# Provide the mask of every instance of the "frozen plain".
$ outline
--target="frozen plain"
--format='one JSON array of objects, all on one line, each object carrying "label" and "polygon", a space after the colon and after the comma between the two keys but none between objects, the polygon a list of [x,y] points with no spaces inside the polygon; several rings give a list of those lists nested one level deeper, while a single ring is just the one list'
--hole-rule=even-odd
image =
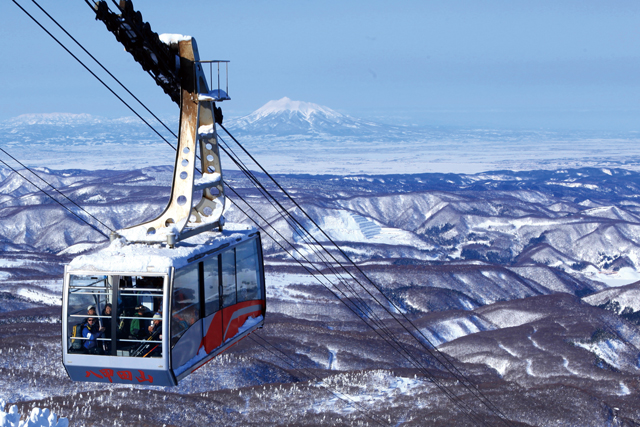
[{"label": "frozen plain", "polygon": [[[634,397],[638,392],[638,343],[633,304],[640,238],[638,212],[639,177],[631,163],[633,139],[622,157],[575,160],[575,166],[599,166],[595,169],[558,169],[543,161],[519,173],[505,171],[474,174],[428,174],[424,167],[411,175],[386,175],[379,157],[396,153],[362,140],[359,149],[369,148],[372,157],[363,162],[369,174],[345,173],[351,163],[326,159],[354,137],[325,134],[305,137],[305,159],[315,166],[310,170],[289,158],[289,165],[320,174],[328,164],[341,170],[335,176],[279,176],[281,181],[364,268],[406,311],[429,339],[454,358],[515,425],[632,425],[640,416]],[[319,377],[293,369],[249,339],[176,389],[102,387],[68,383],[59,363],[59,266],[73,255],[90,249],[100,236],[73,220],[4,168],[1,187],[2,242],[0,332],[3,338],[1,375],[7,400],[18,404],[25,415],[33,406],[48,407],[78,425],[97,425],[106,417],[121,425],[181,425],[192,423],[311,425],[422,425],[425,419],[434,425],[474,425],[417,370],[396,359],[380,340],[271,243],[266,241],[270,315],[261,334]],[[120,227],[160,210],[166,197],[169,169],[123,167],[123,171],[96,171],[95,161],[73,171],[40,171],[66,193],[113,226]],[[276,158],[268,141],[278,141],[290,155],[294,136],[277,134],[253,145]],[[236,173],[226,176],[250,198],[256,195]],[[455,389],[455,381],[433,365],[433,372]],[[296,234],[285,223],[276,221],[276,228],[290,237]],[[245,221],[237,210],[229,210],[231,220]],[[465,402],[476,404],[463,390],[456,390]],[[498,420],[476,408],[490,425]],[[269,213],[268,204],[255,200],[261,211]],[[407,168],[419,167],[421,153]],[[303,241],[297,241],[302,251],[309,248]]]},{"label": "frozen plain", "polygon": [[[224,124],[271,173],[356,174],[435,173],[475,173],[493,170],[548,170],[582,167],[621,167],[632,170],[640,170],[639,132],[524,130],[387,125],[350,117],[316,104],[290,100],[286,97],[268,103],[248,116],[228,119]],[[83,114],[53,114],[23,115],[0,123],[0,143],[18,158],[31,165],[59,169],[128,169],[171,164],[175,152],[135,117],[111,119]],[[154,120],[146,118],[170,143],[176,139]],[[177,118],[162,119],[177,134]],[[232,144],[231,139],[220,131],[224,141]],[[226,161],[225,167],[233,170],[233,165]],[[33,147],[38,149],[38,156],[33,156]]]}]

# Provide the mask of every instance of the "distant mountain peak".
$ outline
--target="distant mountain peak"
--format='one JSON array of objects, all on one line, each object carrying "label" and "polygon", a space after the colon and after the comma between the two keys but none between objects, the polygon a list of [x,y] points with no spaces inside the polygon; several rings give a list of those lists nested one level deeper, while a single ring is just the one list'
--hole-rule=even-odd
[{"label": "distant mountain peak", "polygon": [[275,114],[287,112],[296,112],[300,113],[306,117],[308,117],[315,113],[323,113],[329,115],[340,115],[340,114],[326,107],[313,103],[301,101],[294,101],[287,97],[284,97],[278,100],[272,100],[268,102],[252,114],[262,116],[271,114]]},{"label": "distant mountain peak", "polygon": [[269,101],[257,110],[246,116],[230,121],[230,127],[235,130],[254,135],[275,135],[279,136],[300,135],[363,135],[379,131],[379,125],[351,117],[337,112],[327,107],[309,102],[295,101],[287,97],[276,100]]}]

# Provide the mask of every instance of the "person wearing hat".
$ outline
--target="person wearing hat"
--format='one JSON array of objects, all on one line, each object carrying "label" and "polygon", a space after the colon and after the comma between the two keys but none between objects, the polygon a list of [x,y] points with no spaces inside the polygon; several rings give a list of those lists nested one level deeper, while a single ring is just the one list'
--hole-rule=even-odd
[{"label": "person wearing hat", "polygon": [[97,354],[102,354],[102,348],[98,345],[97,338],[102,338],[104,333],[105,328],[99,326],[96,318],[92,317],[87,319],[87,322],[83,329],[82,334],[86,339],[84,343],[84,347],[88,353]]},{"label": "person wearing hat", "polygon": [[161,340],[162,338],[162,333],[161,335],[162,327],[162,317],[160,313],[155,313],[152,319],[152,323],[148,328],[149,336],[154,337],[154,333],[157,337],[157,339]]},{"label": "person wearing hat", "polygon": [[149,309],[142,305],[135,308],[136,311],[134,315],[136,318],[131,321],[130,328],[130,336],[134,339],[143,339],[146,337],[148,328],[148,322],[145,318],[147,317]]},{"label": "person wearing hat", "polygon": [[[95,316],[97,315],[96,311],[96,307],[93,305],[89,305],[87,308],[87,314],[90,316]],[[88,317],[83,319],[82,324],[85,325],[87,324],[89,318]]]},{"label": "person wearing hat", "polygon": [[145,334],[138,338],[145,341],[139,346],[135,350],[131,355],[135,357],[162,357],[162,345],[156,341],[162,340],[162,317],[160,313],[155,313],[152,319],[152,324],[150,325],[144,330]]}]

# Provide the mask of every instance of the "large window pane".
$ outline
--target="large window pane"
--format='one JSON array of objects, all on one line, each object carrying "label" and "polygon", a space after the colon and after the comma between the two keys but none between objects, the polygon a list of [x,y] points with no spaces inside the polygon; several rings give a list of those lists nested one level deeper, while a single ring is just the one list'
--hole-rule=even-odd
[{"label": "large window pane", "polygon": [[260,299],[260,292],[258,276],[259,272],[258,257],[256,245],[256,241],[255,240],[241,244],[236,247],[237,300],[239,302],[257,299]]},{"label": "large window pane", "polygon": [[222,274],[223,296],[223,307],[227,307],[236,303],[236,286],[235,263],[235,249],[229,249],[221,254],[222,264]]},{"label": "large window pane", "polygon": [[110,304],[112,291],[106,276],[86,276],[70,275],[67,314],[68,351],[74,353],[104,354],[110,345],[111,336],[105,334],[104,324],[110,320],[110,315],[104,315],[105,308]]},{"label": "large window pane", "polygon": [[123,276],[119,279],[116,331],[116,352],[117,356],[134,357],[162,357],[161,333],[163,313],[163,293],[164,277]]},{"label": "large window pane", "polygon": [[205,316],[208,316],[214,313],[220,309],[219,290],[219,255],[205,260],[203,264],[204,270]]},{"label": "large window pane", "polygon": [[[123,276],[83,276],[71,275],[69,280],[68,319],[69,352],[92,354],[143,357],[158,357],[162,355],[161,335],[164,277]],[[117,285],[117,302],[114,301],[113,285]]]},{"label": "large window pane", "polygon": [[196,263],[175,271],[174,286],[172,302],[171,344],[174,345],[186,330],[200,318],[199,291],[199,281],[198,264]]}]

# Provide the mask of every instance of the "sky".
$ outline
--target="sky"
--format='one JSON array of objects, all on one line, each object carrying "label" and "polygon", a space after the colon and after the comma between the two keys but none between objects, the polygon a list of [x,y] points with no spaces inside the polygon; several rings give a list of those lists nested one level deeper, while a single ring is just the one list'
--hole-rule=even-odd
[{"label": "sky", "polygon": [[[390,123],[437,126],[640,131],[640,3],[633,1],[556,0],[552,1],[484,0],[410,1],[349,0],[297,1],[269,0],[199,1],[135,0],[134,4],[155,32],[187,34],[196,38],[202,59],[230,59],[229,90],[232,100],[222,104],[227,117],[246,115],[271,100],[283,97],[320,104],[346,114]],[[24,14],[11,0],[0,3],[2,47],[3,52],[0,121],[27,113],[71,112],[113,117],[133,115]],[[38,0],[43,7],[161,117],[177,117],[178,109],[94,16],[84,0]],[[30,0],[16,0],[57,36],[61,34]],[[60,36],[65,45],[78,52],[68,37]]]}]

